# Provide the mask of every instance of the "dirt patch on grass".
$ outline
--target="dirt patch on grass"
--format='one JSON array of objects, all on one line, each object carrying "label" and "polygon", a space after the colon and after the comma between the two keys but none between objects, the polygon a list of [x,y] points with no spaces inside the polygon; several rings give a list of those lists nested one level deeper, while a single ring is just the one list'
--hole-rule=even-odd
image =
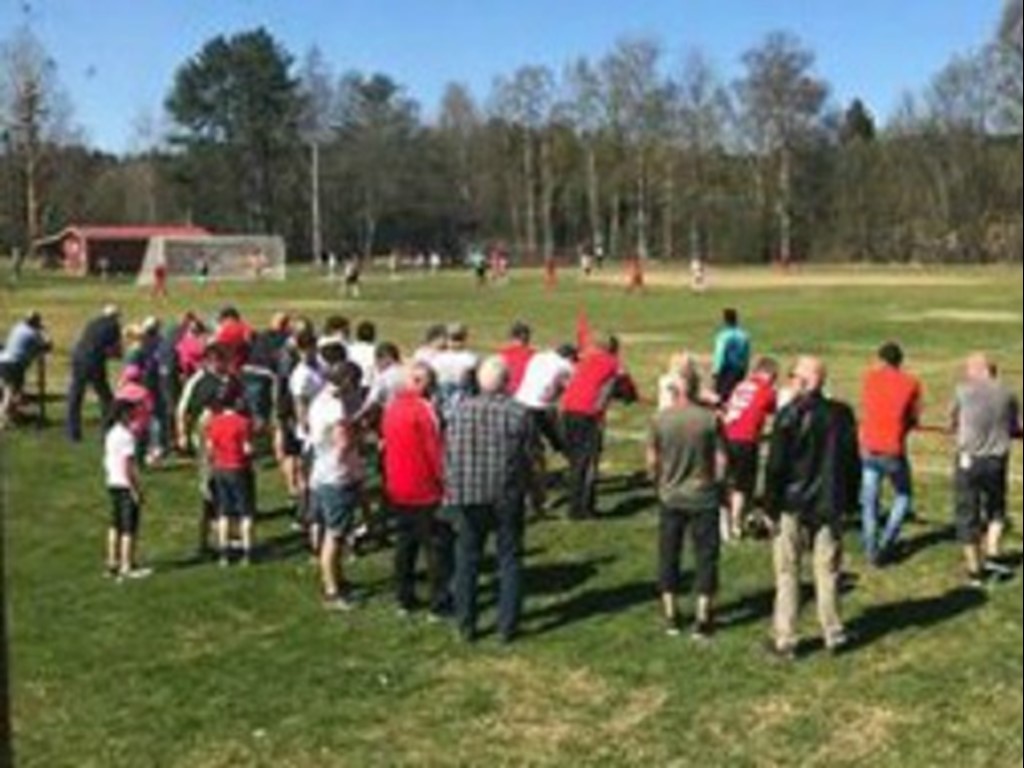
[{"label": "dirt patch on grass", "polygon": [[959,309],[936,309],[912,314],[901,314],[890,316],[890,322],[901,323],[922,323],[936,321],[965,324],[997,324],[1020,325],[1024,320],[1021,313],[1001,311],[990,311]]},{"label": "dirt patch on grass", "polygon": [[645,733],[646,726],[665,708],[668,696],[665,691],[654,688],[620,689],[587,669],[563,670],[520,659],[491,659],[449,665],[443,675],[446,686],[455,690],[485,685],[490,704],[475,717],[463,723],[465,736],[459,750],[465,754],[516,755],[521,764],[565,764],[568,755],[590,754],[598,746],[617,755],[641,756],[651,747]]},{"label": "dirt patch on grass", "polygon": [[[708,291],[711,295],[717,290],[825,289],[834,288],[902,288],[963,287],[984,284],[985,279],[960,275],[943,275],[931,273],[917,273],[912,270],[867,272],[851,271],[796,271],[785,272],[766,268],[762,270],[734,270],[712,271]],[[681,271],[657,270],[645,274],[645,280],[648,286],[666,288],[690,288],[691,280],[689,274]],[[612,286],[624,286],[624,277],[610,274],[595,278],[597,282]]]}]

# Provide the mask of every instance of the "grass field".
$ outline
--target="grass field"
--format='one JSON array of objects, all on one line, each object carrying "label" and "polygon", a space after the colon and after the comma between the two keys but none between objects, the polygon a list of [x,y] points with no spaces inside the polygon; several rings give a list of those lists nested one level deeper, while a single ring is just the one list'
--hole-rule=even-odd
[{"label": "grass field", "polygon": [[[848,567],[857,577],[843,607],[859,646],[838,660],[813,652],[789,669],[772,666],[760,651],[772,605],[770,554],[762,543],[729,547],[723,560],[723,630],[709,648],[663,637],[653,590],[656,521],[652,497],[616,481],[641,468],[645,408],[615,411],[600,522],[582,525],[548,521],[529,529],[526,619],[523,641],[507,650],[489,638],[474,648],[462,647],[447,628],[397,619],[390,598],[390,552],[370,556],[353,565],[352,577],[372,594],[367,606],[353,616],[324,616],[313,571],[275,510],[284,499],[277,477],[266,471],[261,483],[263,559],[248,572],[187,565],[194,542],[194,479],[187,468],[148,474],[144,550],[158,573],[149,581],[116,586],[100,576],[107,503],[100,483],[98,438],[71,449],[58,425],[1,437],[17,764],[45,768],[288,766],[852,766],[1013,768],[1022,765],[1022,591],[1020,578],[982,593],[964,590],[958,550],[950,538],[949,447],[941,437],[915,439],[920,521],[907,530],[913,555],[897,569],[866,571],[851,531]],[[832,391],[854,399],[861,371],[881,340],[899,338],[928,388],[928,420],[942,424],[961,358],[975,347],[994,351],[1018,394],[1022,386],[1022,271],[925,272],[835,270],[780,276],[755,271],[719,274],[711,293],[694,298],[670,276],[656,276],[649,294],[629,297],[614,285],[582,284],[567,276],[556,293],[543,293],[538,276],[521,276],[508,288],[477,291],[463,275],[397,282],[370,279],[361,303],[343,304],[327,284],[306,276],[282,285],[217,287],[204,297],[182,285],[167,305],[156,308],[133,286],[30,278],[15,291],[0,288],[0,327],[31,306],[45,311],[62,351],[88,316],[113,299],[132,317],[177,313],[194,303],[211,312],[229,300],[261,324],[279,307],[321,319],[331,310],[378,321],[384,336],[410,346],[429,322],[460,319],[472,324],[478,349],[494,349],[515,317],[531,320],[543,344],[571,338],[577,310],[585,306],[594,325],[622,333],[628,365],[649,390],[671,351],[682,346],[706,351],[722,306],[740,306],[760,350],[788,359],[802,351],[823,355],[833,367]],[[1021,460],[1013,461],[1013,552],[1021,550]],[[57,354],[51,370],[54,390],[62,387],[66,357]],[[812,611],[807,611],[808,637],[815,637]]]}]

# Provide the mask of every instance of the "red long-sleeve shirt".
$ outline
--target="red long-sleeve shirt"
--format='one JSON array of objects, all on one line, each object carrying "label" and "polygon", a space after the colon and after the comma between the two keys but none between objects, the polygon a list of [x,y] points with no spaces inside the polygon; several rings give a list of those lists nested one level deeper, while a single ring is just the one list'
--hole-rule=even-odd
[{"label": "red long-sleeve shirt", "polygon": [[397,396],[385,410],[380,430],[384,443],[384,470],[386,495],[390,503],[400,507],[430,507],[440,504],[444,496],[443,443],[437,416],[428,402],[415,393],[403,392]]}]

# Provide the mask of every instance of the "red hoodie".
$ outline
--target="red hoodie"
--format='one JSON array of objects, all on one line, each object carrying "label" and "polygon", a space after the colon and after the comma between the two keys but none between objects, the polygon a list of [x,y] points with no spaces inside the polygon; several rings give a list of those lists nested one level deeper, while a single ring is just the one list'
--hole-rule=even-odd
[{"label": "red hoodie", "polygon": [[443,444],[437,417],[429,403],[416,393],[404,392],[397,396],[385,410],[380,430],[384,443],[384,472],[386,497],[390,503],[399,507],[432,507],[440,504],[444,495]]}]

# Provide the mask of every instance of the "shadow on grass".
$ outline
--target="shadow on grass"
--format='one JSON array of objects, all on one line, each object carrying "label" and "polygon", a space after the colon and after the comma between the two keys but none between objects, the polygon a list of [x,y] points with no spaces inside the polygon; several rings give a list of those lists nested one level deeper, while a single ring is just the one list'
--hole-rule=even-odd
[{"label": "shadow on grass", "polygon": [[926,630],[956,619],[968,613],[982,608],[987,602],[987,596],[981,591],[967,588],[958,588],[940,596],[925,599],[896,602],[886,605],[869,608],[849,626],[853,640],[853,650],[860,650],[878,642],[889,636],[910,630]]},{"label": "shadow on grass", "polygon": [[542,636],[601,617],[627,611],[640,604],[655,601],[657,597],[657,591],[651,581],[643,581],[606,589],[592,590],[553,606],[527,614],[524,621],[532,623],[540,622],[538,626],[528,632],[532,635]]},{"label": "shadow on grass", "polygon": [[904,564],[930,549],[940,545],[955,542],[956,538],[956,526],[948,525],[934,528],[918,536],[905,539],[891,560],[892,565]]}]

